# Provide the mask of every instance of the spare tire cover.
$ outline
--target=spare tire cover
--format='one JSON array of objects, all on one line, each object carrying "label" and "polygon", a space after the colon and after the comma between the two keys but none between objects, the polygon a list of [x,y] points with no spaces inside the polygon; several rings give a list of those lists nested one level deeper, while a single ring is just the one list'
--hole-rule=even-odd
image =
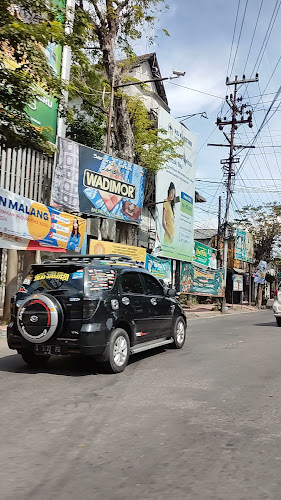
[{"label": "spare tire cover", "polygon": [[30,342],[35,343],[42,343],[50,339],[53,334],[61,327],[63,320],[63,312],[60,304],[54,297],[41,294],[35,294],[25,299],[18,310],[17,315],[17,322],[18,328],[23,337]]}]

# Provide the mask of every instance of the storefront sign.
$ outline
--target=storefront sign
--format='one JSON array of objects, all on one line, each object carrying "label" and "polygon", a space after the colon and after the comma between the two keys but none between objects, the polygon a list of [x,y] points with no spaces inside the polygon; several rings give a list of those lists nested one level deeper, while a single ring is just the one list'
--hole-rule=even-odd
[{"label": "storefront sign", "polygon": [[93,215],[104,216],[124,221],[139,223],[143,201],[145,174],[145,169],[137,165],[113,157],[88,147],[80,145],[70,140],[59,138],[58,144],[59,148],[52,189],[52,205],[59,208]]},{"label": "storefront sign", "polygon": [[235,247],[235,253],[234,258],[235,260],[239,260],[251,263],[253,262],[254,246],[254,240],[253,235],[241,229],[237,228],[236,230]]},{"label": "storefront sign", "polygon": [[0,188],[0,231],[6,238],[10,236],[27,240],[33,240],[49,246],[80,252],[84,242],[86,233],[86,220],[60,211],[29,199]]},{"label": "storefront sign", "polygon": [[193,262],[196,263],[203,265],[212,269],[217,269],[217,250],[209,246],[208,246],[196,241],[194,241],[194,249]]},{"label": "storefront sign", "polygon": [[196,295],[215,296],[220,297],[224,296],[224,270],[212,270],[201,267],[191,263],[183,262],[182,265],[181,275],[180,292],[187,293]]},{"label": "storefront sign", "polygon": [[242,275],[234,274],[232,278],[233,280],[233,291],[243,292],[243,277]]},{"label": "storefront sign", "polygon": [[146,257],[146,261],[145,266],[156,278],[161,279],[169,283],[171,283],[171,261],[166,259],[161,259],[153,256],[147,253]]},{"label": "storefront sign", "polygon": [[158,125],[159,129],[166,131],[166,134],[160,132],[161,137],[170,139],[174,141],[183,141],[183,145],[177,148],[177,152],[180,156],[167,162],[164,169],[156,175],[156,229],[161,248],[160,255],[165,257],[193,262],[193,248],[194,236],[193,223],[194,215],[195,181],[196,139],[185,127],[176,120],[166,111],[160,106],[158,116]]},{"label": "storefront sign", "polygon": [[146,249],[133,246],[127,245],[111,242],[92,239],[91,238],[90,243],[89,253],[92,255],[98,255],[111,254],[124,255],[141,264],[144,265],[146,260]]}]

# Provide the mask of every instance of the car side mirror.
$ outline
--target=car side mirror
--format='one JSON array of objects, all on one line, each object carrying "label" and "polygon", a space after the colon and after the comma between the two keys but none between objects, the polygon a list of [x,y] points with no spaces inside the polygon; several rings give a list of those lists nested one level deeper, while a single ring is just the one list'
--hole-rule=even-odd
[{"label": "car side mirror", "polygon": [[175,290],[171,288],[170,287],[167,291],[167,295],[172,298],[174,298],[176,295],[176,290]]}]

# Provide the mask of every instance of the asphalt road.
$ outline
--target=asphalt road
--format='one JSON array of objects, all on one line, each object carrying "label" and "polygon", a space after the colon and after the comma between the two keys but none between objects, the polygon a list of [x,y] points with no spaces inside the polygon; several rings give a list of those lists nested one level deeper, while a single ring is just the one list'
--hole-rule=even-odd
[{"label": "asphalt road", "polygon": [[129,500],[133,499],[166,500],[281,500],[281,329],[276,327],[271,311],[253,313],[191,321],[189,327],[189,338],[183,350],[160,349],[134,357],[125,372],[119,375],[96,374],[94,366],[79,365],[69,358],[52,358],[45,369],[38,372],[28,368],[17,354],[5,347],[3,340],[0,346],[1,407],[0,411],[0,500],[83,500]]}]

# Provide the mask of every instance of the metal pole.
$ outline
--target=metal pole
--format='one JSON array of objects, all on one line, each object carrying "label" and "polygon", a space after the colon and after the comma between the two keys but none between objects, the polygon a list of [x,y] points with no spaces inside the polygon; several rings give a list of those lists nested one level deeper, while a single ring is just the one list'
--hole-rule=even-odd
[{"label": "metal pole", "polygon": [[111,138],[111,129],[113,112],[114,94],[114,77],[113,75],[111,87],[110,103],[108,119],[107,137],[106,146],[106,153],[109,154]]},{"label": "metal pole", "polygon": [[252,278],[251,276],[252,272],[251,267],[252,267],[250,262],[249,265],[249,304],[251,307],[252,299]]}]

